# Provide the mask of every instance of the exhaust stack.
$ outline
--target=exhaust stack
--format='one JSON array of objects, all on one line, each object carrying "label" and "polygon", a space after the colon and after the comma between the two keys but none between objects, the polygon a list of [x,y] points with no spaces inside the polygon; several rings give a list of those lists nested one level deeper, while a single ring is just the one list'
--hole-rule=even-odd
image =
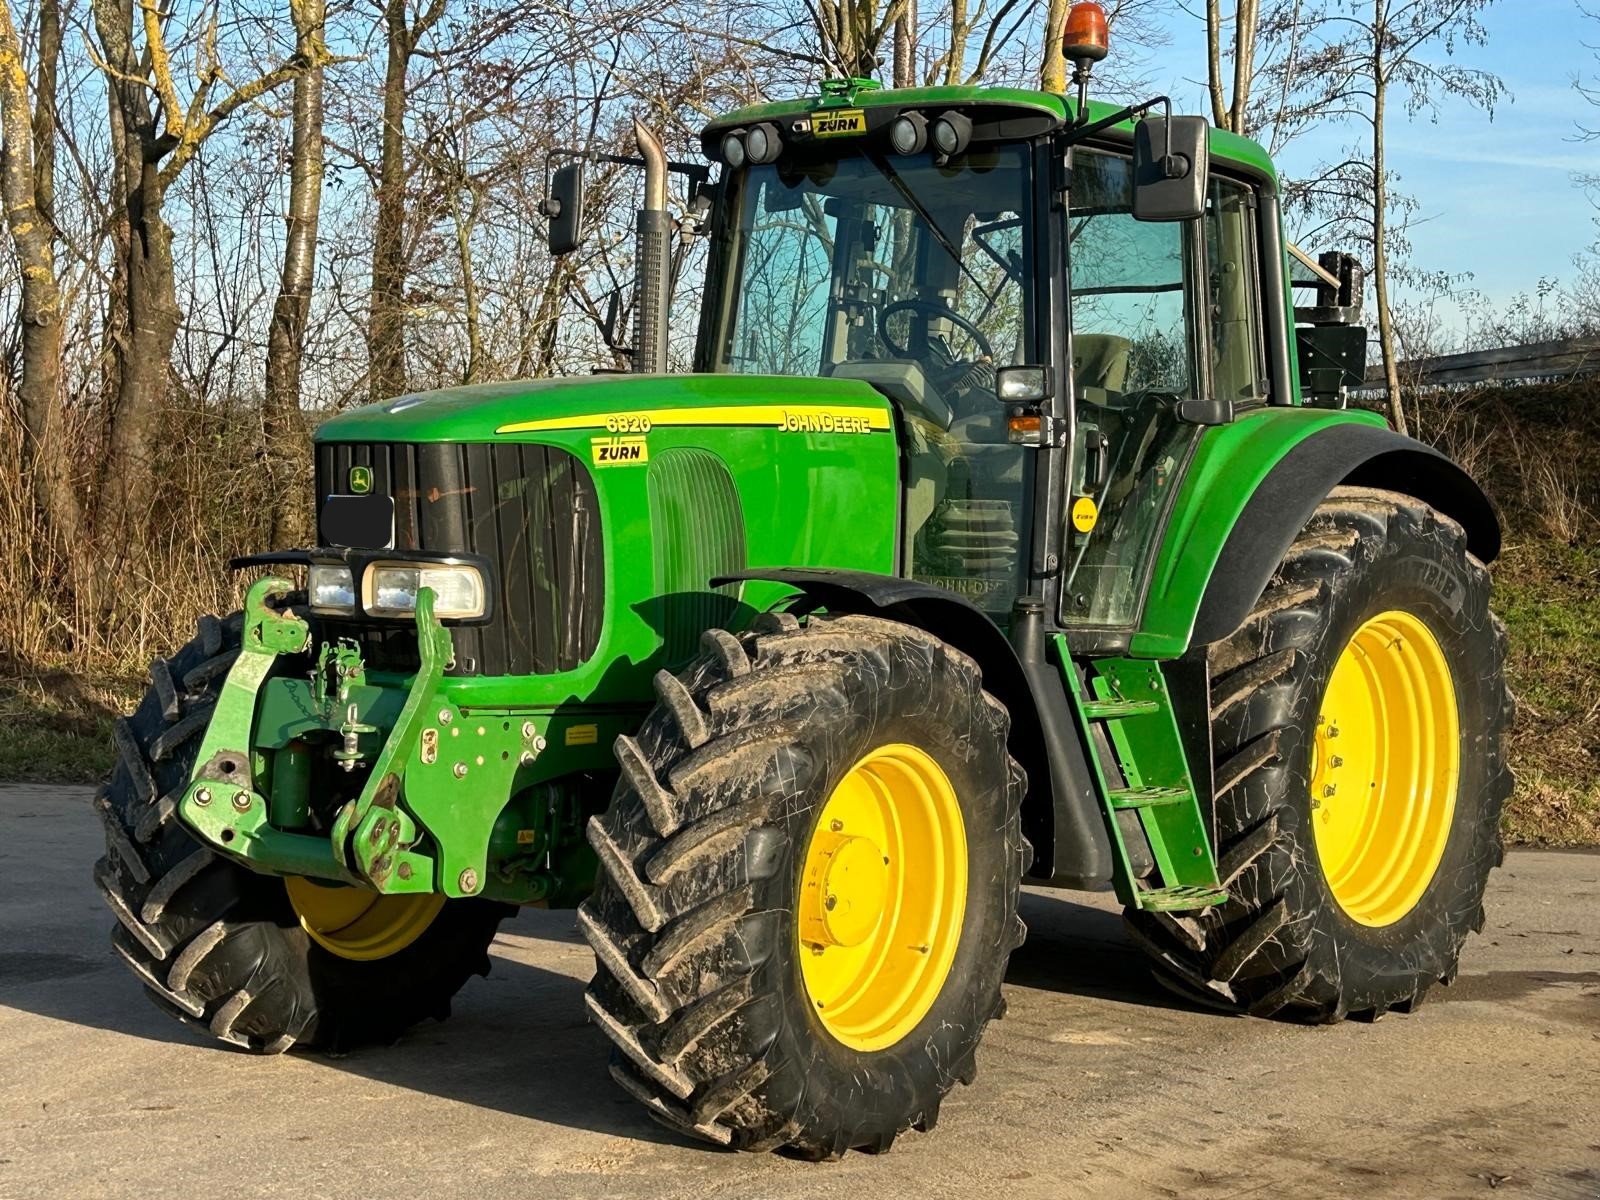
[{"label": "exhaust stack", "polygon": [[670,298],[670,260],[673,229],[667,210],[667,161],[663,146],[655,134],[635,117],[633,128],[639,151],[645,162],[645,202],[637,217],[637,289],[635,320],[633,370],[638,373],[662,373],[667,367],[667,341]]}]

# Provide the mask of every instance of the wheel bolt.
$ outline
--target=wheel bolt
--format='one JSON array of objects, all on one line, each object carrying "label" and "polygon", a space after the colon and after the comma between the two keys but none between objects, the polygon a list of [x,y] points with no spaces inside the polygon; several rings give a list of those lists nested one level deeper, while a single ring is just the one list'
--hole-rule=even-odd
[{"label": "wheel bolt", "polygon": [[830,911],[834,910],[837,904],[837,897],[830,895],[825,898],[824,906],[826,910]]},{"label": "wheel bolt", "polygon": [[830,820],[830,830],[834,832],[839,832],[843,830],[844,826],[842,821],[837,819]]},{"label": "wheel bolt", "polygon": [[195,794],[194,799],[196,804],[200,806],[206,806],[210,804],[212,798],[211,793],[208,788],[201,788]]},{"label": "wheel bolt", "polygon": [[1330,757],[1329,764],[1331,768],[1337,768],[1342,766],[1344,760],[1339,755],[1334,755]]},{"label": "wheel bolt", "polygon": [[1336,794],[1336,785],[1330,784],[1324,786],[1323,791],[1323,796],[1330,798]]},{"label": "wheel bolt", "polygon": [[251,806],[251,797],[249,793],[245,791],[240,791],[235,793],[232,800],[233,807],[240,812],[246,812]]}]

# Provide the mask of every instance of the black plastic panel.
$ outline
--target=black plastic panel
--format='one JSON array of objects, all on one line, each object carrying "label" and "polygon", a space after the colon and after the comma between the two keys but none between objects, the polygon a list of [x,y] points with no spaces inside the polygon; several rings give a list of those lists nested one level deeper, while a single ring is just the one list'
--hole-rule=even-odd
[{"label": "black plastic panel", "polygon": [[[518,675],[554,673],[579,667],[596,650],[604,612],[604,563],[597,498],[591,476],[576,458],[559,449],[515,443],[475,444],[322,443],[316,451],[318,497],[347,493],[352,466],[371,468],[372,494],[393,497],[395,549],[478,554],[492,562],[497,590],[494,619],[481,626],[453,628],[457,657],[451,674]],[[415,664],[414,634],[407,628],[364,627],[329,630],[331,634],[358,637],[370,664],[377,669],[406,669]],[[318,536],[327,544],[331,530],[323,527]]]}]

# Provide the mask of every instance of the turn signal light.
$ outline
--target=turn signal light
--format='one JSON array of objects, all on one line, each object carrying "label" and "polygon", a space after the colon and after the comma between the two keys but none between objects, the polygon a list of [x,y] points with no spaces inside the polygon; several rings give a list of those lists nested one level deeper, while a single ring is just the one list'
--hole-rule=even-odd
[{"label": "turn signal light", "polygon": [[1043,445],[1043,424],[1040,414],[1011,414],[1007,420],[1008,440],[1011,444],[1026,445]]},{"label": "turn signal light", "polygon": [[1093,0],[1081,0],[1071,6],[1062,32],[1062,52],[1065,59],[1075,62],[1096,62],[1105,58],[1109,47],[1107,18],[1104,9]]}]

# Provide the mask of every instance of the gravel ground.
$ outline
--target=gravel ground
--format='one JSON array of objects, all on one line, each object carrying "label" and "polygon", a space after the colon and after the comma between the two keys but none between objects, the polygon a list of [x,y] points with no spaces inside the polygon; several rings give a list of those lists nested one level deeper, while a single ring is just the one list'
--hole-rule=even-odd
[{"label": "gravel ground", "polygon": [[424,1025],[396,1047],[334,1059],[296,1055],[263,1060],[206,1044],[156,1010],[108,948],[109,919],[89,879],[101,836],[84,788],[2,787],[0,800],[0,1198],[196,1196],[374,1197],[402,1193],[435,1197],[917,1197],[1185,1197],[1600,1197],[1600,854],[1514,851],[1491,885],[1485,934],[1469,942],[1460,977],[1413,1016],[1308,1029],[1196,1011],[1158,988],[1122,936],[1110,896],[1036,891],[1023,898],[1031,938],[1012,960],[1008,1017],[986,1036],[976,1085],[953,1094],[934,1133],[905,1136],[890,1155],[822,1164],[726,1153],[683,1142],[653,1124],[606,1076],[604,1042],[582,1019],[581,990],[593,963],[568,913],[527,911],[497,940],[491,977],[468,984],[449,1023]]}]

